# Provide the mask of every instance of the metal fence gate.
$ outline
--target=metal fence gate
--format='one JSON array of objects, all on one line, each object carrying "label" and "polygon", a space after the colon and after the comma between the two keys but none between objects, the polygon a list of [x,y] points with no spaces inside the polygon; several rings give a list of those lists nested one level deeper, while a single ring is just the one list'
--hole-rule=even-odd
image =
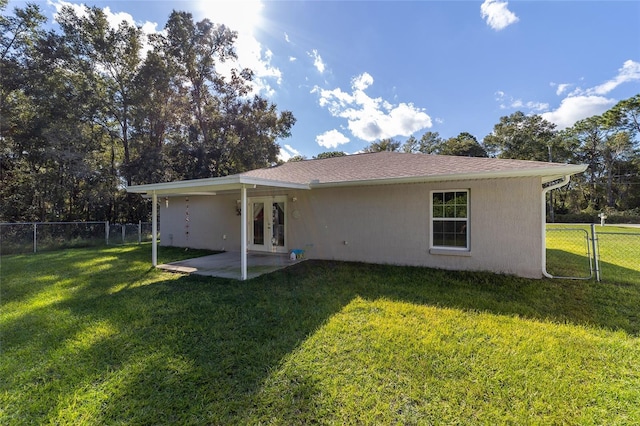
[{"label": "metal fence gate", "polygon": [[596,227],[596,225],[577,225],[568,226],[547,227],[546,238],[546,270],[554,278],[581,279],[587,280],[592,279],[623,283],[640,281],[640,232],[616,232],[608,231],[606,227]]},{"label": "metal fence gate", "polygon": [[546,234],[546,271],[555,278],[582,279],[588,280],[594,277],[594,266],[593,245],[594,241],[588,228],[578,227],[558,227],[551,228],[547,227]]}]

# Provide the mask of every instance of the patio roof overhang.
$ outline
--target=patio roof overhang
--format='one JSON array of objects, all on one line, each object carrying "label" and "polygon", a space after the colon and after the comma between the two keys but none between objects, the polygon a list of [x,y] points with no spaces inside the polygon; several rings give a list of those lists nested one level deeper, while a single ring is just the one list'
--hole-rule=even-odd
[{"label": "patio roof overhang", "polygon": [[268,187],[273,188],[304,189],[310,189],[310,185],[283,181],[264,179],[239,175],[231,175],[223,177],[200,179],[178,181],[150,184],[138,185],[134,185],[127,187],[127,192],[149,195],[153,193],[159,196],[182,195],[214,195],[218,192],[229,191],[238,191],[242,188]]}]

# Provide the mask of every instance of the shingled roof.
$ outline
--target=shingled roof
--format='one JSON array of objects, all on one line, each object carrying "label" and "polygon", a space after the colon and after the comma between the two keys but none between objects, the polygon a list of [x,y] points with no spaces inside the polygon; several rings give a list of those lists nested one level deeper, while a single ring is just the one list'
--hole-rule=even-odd
[{"label": "shingled roof", "polygon": [[583,172],[588,166],[521,160],[467,157],[389,152],[367,153],[321,159],[306,160],[281,164],[273,167],[258,169],[224,177],[131,186],[127,188],[127,192],[146,193],[153,191],[160,193],[195,193],[199,191],[220,191],[236,189],[243,185],[252,185],[308,189],[319,187],[341,186],[376,185],[384,184],[485,179],[515,177],[541,177],[543,183],[550,182],[565,176]]},{"label": "shingled roof", "polygon": [[521,160],[417,154],[394,152],[380,152],[378,153],[366,153],[323,159],[306,160],[288,163],[269,168],[258,169],[243,173],[240,175],[259,179],[294,182],[299,184],[326,185],[389,182],[411,180],[452,180],[528,176],[541,176],[553,181],[558,177],[583,171],[586,166]]}]

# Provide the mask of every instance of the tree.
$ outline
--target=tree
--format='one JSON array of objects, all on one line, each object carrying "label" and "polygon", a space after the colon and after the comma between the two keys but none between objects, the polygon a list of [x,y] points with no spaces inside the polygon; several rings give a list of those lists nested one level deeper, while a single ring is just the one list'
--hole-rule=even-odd
[{"label": "tree", "polygon": [[383,152],[387,151],[388,152],[392,152],[399,151],[401,143],[392,139],[388,138],[387,139],[383,139],[377,142],[373,142],[369,145],[364,148],[362,152],[368,153]]},{"label": "tree", "polygon": [[180,90],[171,83],[173,74],[168,62],[156,51],[150,51],[147,55],[135,78],[132,96],[134,107],[132,112],[131,135],[131,148],[134,154],[131,160],[129,175],[133,183],[141,184],[170,181],[181,177],[175,175],[172,169],[167,147],[170,142],[170,137],[179,139],[183,129],[183,117],[188,116],[188,101],[186,90]]},{"label": "tree", "polygon": [[[586,200],[588,208],[598,210],[606,205],[613,208],[616,204],[614,196],[614,170],[620,161],[628,159],[632,152],[633,147],[628,132],[620,131],[616,128],[611,128],[602,116],[594,116],[577,122],[566,132],[567,138],[572,138],[577,146],[577,160],[588,165],[587,173],[588,187]],[[604,201],[599,190],[600,186],[604,186]],[[604,181],[604,185],[600,184]]]},{"label": "tree", "polygon": [[603,114],[604,123],[606,127],[628,131],[632,137],[638,137],[640,134],[640,93],[630,98],[619,102],[614,107]]},{"label": "tree", "polygon": [[419,140],[414,137],[413,135],[408,138],[402,148],[404,152],[411,153],[438,154],[440,147],[444,141],[440,136],[438,132],[434,132],[428,131],[423,134]]},{"label": "tree", "polygon": [[229,76],[221,75],[216,64],[236,59],[234,44],[237,34],[222,25],[217,25],[206,19],[195,24],[190,13],[173,11],[165,28],[166,35],[158,36],[156,46],[159,55],[169,62],[168,67],[175,72],[171,83],[179,90],[187,90],[189,98],[184,117],[184,131],[170,142],[172,166],[176,174],[182,178],[187,179],[222,176],[276,163],[279,148],[275,141],[279,138],[288,137],[296,119],[290,111],[277,112],[275,105],[256,95],[250,98],[252,71],[248,69],[232,69]]},{"label": "tree", "polygon": [[132,184],[131,168],[130,129],[133,111],[133,95],[135,78],[141,63],[142,33],[140,28],[121,22],[117,28],[111,28],[106,15],[102,9],[95,7],[85,7],[86,12],[85,16],[78,16],[71,6],[63,6],[57,20],[64,31],[67,45],[72,48],[74,65],[79,72],[84,71],[85,77],[90,81],[96,80],[96,84],[103,92],[100,100],[104,108],[102,116],[96,116],[99,125],[104,126],[123,148],[123,166],[121,171],[127,184]]},{"label": "tree", "polygon": [[345,152],[341,151],[330,151],[326,152],[323,152],[314,157],[316,159],[322,159],[338,157],[346,156],[347,155]]},{"label": "tree", "polygon": [[[40,187],[37,182],[42,176],[39,172],[42,159],[48,151],[41,143],[45,117],[40,114],[41,108],[33,93],[39,91],[40,85],[31,81],[31,77],[41,78],[42,74],[34,70],[32,57],[37,56],[37,46],[45,34],[41,26],[46,21],[37,5],[28,5],[24,8],[15,8],[12,15],[0,15],[0,200],[0,221],[31,220],[37,219],[42,213]],[[4,11],[7,5],[7,0],[0,0],[0,11]]]},{"label": "tree", "polygon": [[[234,33],[207,20],[196,23],[185,12],[174,12],[169,19],[166,32],[152,38],[153,50],[144,56],[142,49],[143,37],[140,28],[123,22],[116,29],[110,26],[103,11],[88,7],[80,17],[70,7],[63,7],[59,20],[63,32],[46,32],[40,27],[45,20],[36,6],[29,5],[24,9],[17,9],[13,16],[0,16],[0,197],[0,220],[135,220],[148,218],[148,202],[125,193],[124,184],[153,182],[189,178],[219,176],[275,163],[279,149],[276,139],[289,136],[295,119],[290,111],[279,112],[274,104],[251,94],[252,70],[232,70],[226,77],[217,72],[216,65],[222,61],[234,59]],[[0,0],[0,9],[4,10],[8,1]]]},{"label": "tree", "polygon": [[501,117],[499,123],[494,126],[493,132],[485,137],[483,141],[484,147],[490,155],[504,158],[544,161],[550,161],[550,158],[561,160],[566,154],[557,144],[555,124],[549,122],[538,115],[532,115],[528,116],[519,111],[507,116]]},{"label": "tree", "polygon": [[472,157],[486,157],[488,156],[486,151],[473,135],[466,132],[462,132],[456,137],[447,139],[447,140],[441,143],[437,150],[437,153],[443,155],[463,156]]}]

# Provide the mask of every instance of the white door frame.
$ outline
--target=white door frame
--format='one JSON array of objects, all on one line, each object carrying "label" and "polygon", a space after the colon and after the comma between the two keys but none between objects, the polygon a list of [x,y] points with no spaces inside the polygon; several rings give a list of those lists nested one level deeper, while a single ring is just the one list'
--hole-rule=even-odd
[{"label": "white door frame", "polygon": [[[250,197],[247,201],[247,237],[249,250],[278,253],[288,253],[287,228],[287,222],[289,219],[287,216],[287,196],[268,196],[266,197]],[[284,207],[283,211],[285,220],[282,229],[284,236],[284,245],[280,246],[273,242],[273,231],[274,227],[272,210],[274,203],[283,203]],[[255,244],[254,207],[256,203],[263,203],[263,244]]]}]

